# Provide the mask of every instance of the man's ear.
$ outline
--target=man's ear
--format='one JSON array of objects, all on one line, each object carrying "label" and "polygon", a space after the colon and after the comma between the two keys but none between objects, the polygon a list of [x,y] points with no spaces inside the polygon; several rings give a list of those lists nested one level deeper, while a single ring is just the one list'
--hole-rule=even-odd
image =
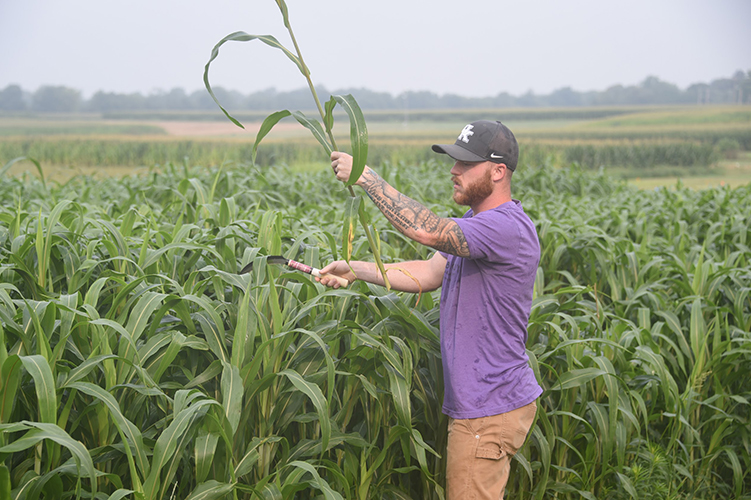
[{"label": "man's ear", "polygon": [[494,164],[493,167],[491,177],[492,181],[500,181],[511,172],[503,162],[498,164]]}]

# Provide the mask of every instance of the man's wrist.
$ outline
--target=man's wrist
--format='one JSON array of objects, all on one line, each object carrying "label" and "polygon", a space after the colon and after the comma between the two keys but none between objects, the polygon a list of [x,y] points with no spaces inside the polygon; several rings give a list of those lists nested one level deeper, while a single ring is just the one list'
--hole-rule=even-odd
[{"label": "man's wrist", "polygon": [[361,175],[356,184],[361,187],[367,191],[369,187],[373,185],[378,181],[379,177],[377,173],[372,169],[366,165]]}]

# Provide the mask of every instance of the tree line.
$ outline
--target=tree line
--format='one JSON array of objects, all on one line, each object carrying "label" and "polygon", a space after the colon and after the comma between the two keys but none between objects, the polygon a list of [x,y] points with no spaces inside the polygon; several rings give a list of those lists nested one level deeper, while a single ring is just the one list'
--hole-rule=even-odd
[{"label": "tree line", "polygon": [[[504,108],[517,107],[567,107],[678,104],[751,104],[751,70],[744,72],[739,70],[731,78],[720,78],[708,83],[696,83],[684,89],[653,76],[648,77],[639,84],[630,86],[614,85],[605,90],[580,92],[566,86],[547,94],[536,94],[531,91],[517,97],[504,91],[492,97],[465,97],[454,94],[439,95],[429,91],[409,91],[396,95],[364,89],[342,89],[330,92],[320,87],[321,95],[353,93],[362,108],[391,110],[410,109]],[[180,88],[143,95],[139,93],[119,93],[99,91],[87,99],[83,98],[81,91],[63,86],[43,86],[33,92],[26,91],[18,85],[12,84],[0,91],[0,111],[21,112],[94,112],[103,113],[129,110],[215,110],[216,105],[205,89],[189,93]],[[273,88],[248,94],[215,86],[214,91],[221,103],[230,110],[267,111],[282,109],[311,109],[313,104],[309,89],[279,92]]]}]

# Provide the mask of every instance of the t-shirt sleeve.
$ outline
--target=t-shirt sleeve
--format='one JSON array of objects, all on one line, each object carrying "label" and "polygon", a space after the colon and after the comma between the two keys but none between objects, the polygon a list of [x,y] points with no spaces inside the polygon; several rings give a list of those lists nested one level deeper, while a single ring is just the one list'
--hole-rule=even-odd
[{"label": "t-shirt sleeve", "polygon": [[504,263],[514,260],[518,252],[521,237],[519,227],[513,219],[494,211],[487,211],[470,218],[461,218],[454,219],[462,231],[468,244],[471,259],[480,259],[495,262]]}]

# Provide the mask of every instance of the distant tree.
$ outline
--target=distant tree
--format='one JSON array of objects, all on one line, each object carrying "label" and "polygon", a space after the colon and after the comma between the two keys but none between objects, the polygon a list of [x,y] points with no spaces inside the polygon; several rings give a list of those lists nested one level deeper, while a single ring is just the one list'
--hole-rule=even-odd
[{"label": "distant tree", "polygon": [[[202,90],[197,90],[189,94],[189,99],[191,103],[192,108],[203,110],[213,109],[218,109],[213,101],[211,97],[205,89],[200,89]],[[212,87],[215,93],[222,87]],[[224,102],[221,99],[220,97],[220,102]]]},{"label": "distant tree", "polygon": [[492,107],[496,107],[500,108],[507,107],[512,107],[517,106],[517,99],[509,93],[505,92],[501,92],[495,96],[492,100]]},{"label": "distant tree", "polygon": [[[227,109],[249,109],[244,106],[244,101],[247,97],[240,92],[227,90],[220,86],[212,87],[212,88],[220,103]],[[201,89],[193,92],[188,97],[190,103],[191,109],[210,110],[216,110],[221,114],[214,101],[205,89]]]},{"label": "distant tree", "polygon": [[[252,93],[242,100],[241,106],[245,109],[256,110],[262,110],[281,109],[285,106],[278,106],[279,93],[273,88],[270,88]],[[224,102],[220,96],[215,89],[215,93],[219,98],[220,102]]]},{"label": "distant tree", "polygon": [[596,104],[597,97],[599,93],[598,91],[588,91],[581,94],[581,100],[583,106],[591,106]]},{"label": "distant tree", "polygon": [[79,110],[81,106],[81,95],[80,91],[70,88],[62,86],[42,86],[32,95],[32,110],[42,112],[75,112]]},{"label": "distant tree", "polygon": [[697,83],[699,84],[694,84],[688,87],[685,92],[688,97],[693,97],[693,101],[697,104],[704,104],[708,103],[711,95],[710,88],[708,84],[702,83]]},{"label": "distant tree", "polygon": [[404,106],[403,99],[399,96],[392,96],[390,93],[373,91],[365,88],[345,88],[334,91],[334,94],[341,95],[351,94],[355,96],[359,105],[364,109],[402,109]]},{"label": "distant tree", "polygon": [[734,92],[735,96],[734,102],[740,104],[744,103],[744,95],[746,75],[743,71],[737,70],[733,76],[732,79],[735,84]]},{"label": "distant tree", "polygon": [[467,107],[468,104],[475,100],[464,97],[456,94],[444,94],[440,99],[442,108],[446,108],[453,109]]},{"label": "distant tree", "polygon": [[555,91],[548,96],[548,104],[552,106],[561,106],[565,107],[570,106],[581,106],[583,103],[583,94],[576,92],[570,87],[565,87]]},{"label": "distant tree", "polygon": [[620,105],[625,104],[626,95],[626,91],[623,85],[616,85],[609,87],[604,91],[597,93],[595,100],[595,104],[600,105]]},{"label": "distant tree", "polygon": [[746,74],[744,79],[741,84],[742,98],[741,103],[751,103],[751,69]]},{"label": "distant tree", "polygon": [[[306,88],[302,88],[300,89],[286,92],[284,96],[284,101],[288,102],[291,108],[303,110],[310,109],[315,109],[315,102],[312,97],[310,91]],[[322,86],[320,92],[323,96],[332,94],[323,87]]]},{"label": "distant tree", "polygon": [[730,78],[723,78],[714,80],[709,84],[711,95],[711,103],[735,103],[737,100],[737,89],[738,83]]},{"label": "distant tree", "polygon": [[524,107],[534,107],[540,105],[540,99],[532,90],[528,90],[524,95],[520,96],[517,100],[517,105]]},{"label": "distant tree", "polygon": [[7,111],[21,111],[26,109],[26,104],[24,100],[23,91],[19,85],[9,85],[0,92],[0,110]]},{"label": "distant tree", "polygon": [[434,109],[440,107],[438,96],[434,93],[426,91],[406,91],[402,95],[406,101],[407,109]]},{"label": "distant tree", "polygon": [[150,109],[178,110],[185,109],[190,109],[190,100],[183,88],[172,88],[169,92],[159,91],[146,97],[146,107]]},{"label": "distant tree", "polygon": [[658,78],[654,76],[649,76],[640,84],[637,94],[637,102],[632,104],[672,104],[686,102],[686,98],[676,85],[662,81]]},{"label": "distant tree", "polygon": [[87,103],[86,108],[91,111],[100,112],[109,112],[123,110],[133,110],[144,109],[146,106],[146,101],[143,95],[139,93],[126,94],[108,93],[100,91],[93,95]]}]

